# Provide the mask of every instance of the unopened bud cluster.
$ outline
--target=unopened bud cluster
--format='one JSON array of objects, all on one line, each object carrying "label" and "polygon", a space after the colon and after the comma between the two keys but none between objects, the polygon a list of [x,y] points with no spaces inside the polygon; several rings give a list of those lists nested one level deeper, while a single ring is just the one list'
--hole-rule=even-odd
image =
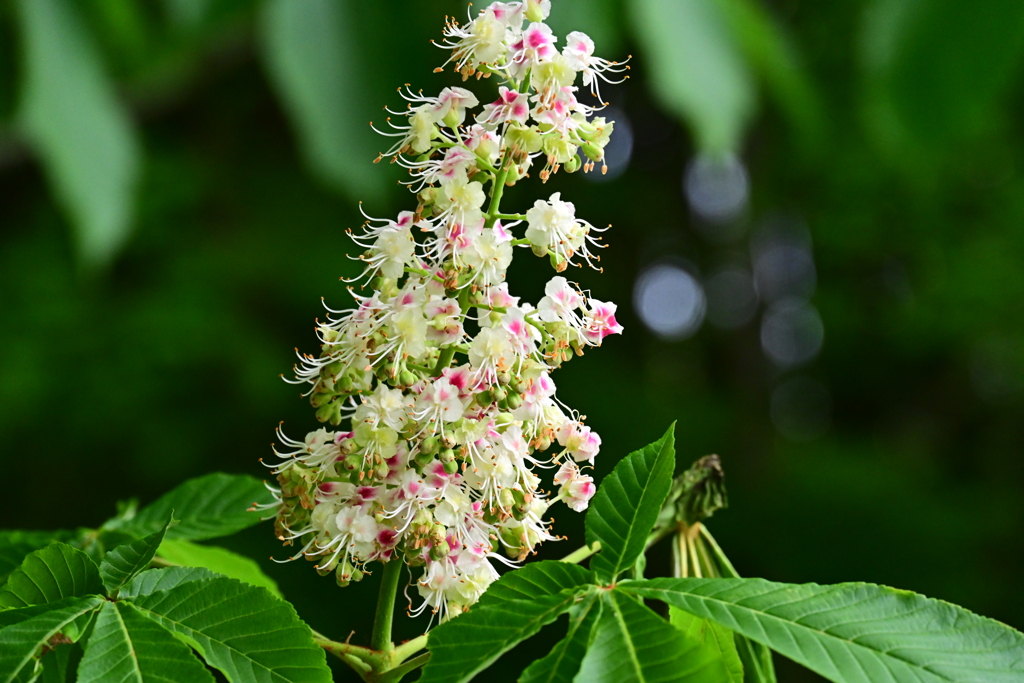
[{"label": "unopened bud cluster", "polygon": [[[278,478],[277,535],[325,574],[334,572],[340,585],[359,580],[370,561],[400,561],[422,569],[417,582],[423,605],[447,616],[473,604],[498,575],[489,560],[520,561],[551,536],[545,514],[556,499],[581,512],[595,492],[594,480],[580,471],[599,451],[600,439],[576,413],[557,401],[550,371],[620,330],[613,305],[590,298],[562,276],[553,276],[536,307],[511,295],[503,279],[517,246],[549,259],[558,274],[579,260],[594,265],[595,229],[556,193],[520,214],[500,213],[502,191],[538,167],[542,180],[561,169],[590,171],[602,159],[613,125],[576,100],[576,79],[595,92],[599,77],[624,68],[593,56],[593,43],[584,33],[572,32],[560,52],[546,20],[550,2],[533,0],[523,3],[493,3],[464,26],[451,22],[444,29],[450,61],[464,78],[494,76],[498,86],[493,103],[482,105],[470,90],[451,86],[432,98],[405,90],[407,123],[391,123],[398,142],[386,153],[410,171],[418,207],[391,220],[369,220],[354,240],[366,250],[361,256],[372,293],[354,295],[355,307],[331,314],[316,330],[322,343],[320,355],[300,355],[295,382],[305,383],[318,420],[338,429],[321,428],[300,441],[285,438],[273,470]],[[537,468],[554,468],[555,498],[543,491]]]}]

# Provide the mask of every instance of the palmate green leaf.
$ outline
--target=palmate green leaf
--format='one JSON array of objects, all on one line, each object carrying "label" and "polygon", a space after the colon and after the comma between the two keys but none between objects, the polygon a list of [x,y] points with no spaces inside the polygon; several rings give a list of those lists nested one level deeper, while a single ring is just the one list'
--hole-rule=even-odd
[{"label": "palmate green leaf", "polygon": [[592,591],[585,596],[583,601],[572,606],[569,611],[569,627],[566,636],[555,645],[549,654],[528,666],[519,679],[519,683],[571,683],[578,672],[593,635],[594,629],[601,612],[602,601],[598,591]]},{"label": "palmate green leaf", "polygon": [[703,647],[631,596],[616,590],[604,591],[602,612],[595,629],[594,635],[575,680],[588,683],[723,683],[721,657]]},{"label": "palmate green leaf", "polygon": [[661,439],[625,457],[602,482],[590,505],[586,518],[586,538],[589,546],[600,542],[601,550],[591,561],[590,566],[601,580],[610,582],[621,572],[631,567],[644,550],[646,542],[671,487],[675,462],[674,423]]},{"label": "palmate green leaf", "polygon": [[9,530],[0,532],[0,583],[4,582],[8,577],[22,562],[29,553],[42,548],[54,542],[70,542],[78,535],[72,531],[30,531]]},{"label": "palmate green leaf", "polygon": [[538,596],[553,595],[565,589],[581,587],[593,582],[593,573],[575,564],[550,560],[529,563],[518,570],[508,572],[490,585],[477,604],[486,606],[494,602],[503,602],[513,600],[529,600]]},{"label": "palmate green leaf", "polygon": [[466,613],[442,624],[430,632],[427,647],[432,657],[424,669],[420,683],[454,683],[470,680],[518,643],[533,635],[573,605],[577,594],[589,584],[592,578],[592,573],[575,565],[553,561],[541,561],[505,574],[490,587],[478,603]]},{"label": "palmate green leaf", "polygon": [[222,575],[243,581],[252,585],[263,587],[279,598],[284,598],[275,581],[265,574],[255,561],[222,548],[202,545],[180,540],[164,540],[157,553],[161,559],[173,564],[191,567],[203,567]]},{"label": "palmate green leaf", "polygon": [[830,586],[781,584],[758,579],[654,579],[621,583],[619,588],[642,597],[659,599],[702,618],[707,618],[769,647],[837,683],[935,683],[946,682],[1009,683],[1024,680],[1024,634],[998,622],[975,615],[960,607],[912,593],[870,584],[853,583]]},{"label": "palmate green leaf", "polygon": [[669,607],[669,622],[685,634],[687,640],[699,643],[700,647],[711,652],[711,658],[717,662],[716,667],[719,671],[715,676],[723,683],[744,683],[744,669],[737,648],[733,632],[714,622],[700,618],[674,607]]},{"label": "palmate green leaf", "polygon": [[140,597],[160,591],[165,591],[186,583],[207,579],[218,578],[217,574],[205,568],[185,567],[172,567],[172,568],[148,570],[139,574],[126,585],[119,593],[119,597],[123,600]]},{"label": "palmate green leaf", "polygon": [[261,26],[263,55],[271,81],[296,129],[301,146],[308,163],[320,176],[354,196],[375,198],[381,196],[381,184],[370,174],[366,173],[367,164],[378,154],[378,141],[367,123],[379,110],[376,105],[365,101],[360,51],[357,46],[357,24],[347,0],[269,0],[264,3]]},{"label": "palmate green leaf", "polygon": [[144,538],[117,546],[105,555],[101,562],[99,570],[101,579],[109,594],[115,595],[119,589],[149,565],[162,541],[167,529],[172,523],[169,518],[164,526],[159,531]]},{"label": "palmate green leaf", "polygon": [[148,618],[127,602],[115,603],[105,602],[97,616],[94,628],[85,645],[85,651],[78,673],[78,683],[148,683],[159,680],[168,683],[213,683],[213,676],[193,653],[187,645],[176,638],[162,626]]},{"label": "palmate green leaf", "polygon": [[[179,583],[175,587],[131,597],[130,601],[144,614],[189,643],[209,665],[220,670],[231,683],[246,683],[253,680],[269,683],[330,683],[331,677],[323,650],[314,643],[311,630],[298,616],[290,604],[274,597],[265,589],[251,586],[230,578],[210,578]],[[145,572],[135,580],[149,579],[150,572]],[[174,572],[173,569],[151,571]]]},{"label": "palmate green leaf", "polygon": [[130,227],[136,182],[139,178],[141,151],[137,131],[124,106],[119,102],[115,85],[105,72],[100,56],[75,8],[78,3],[61,0],[19,0],[12,4],[19,10],[21,43],[24,47],[24,89],[18,119],[44,167],[56,194],[69,212],[77,232],[80,253],[87,264],[94,266],[106,263],[126,241]]},{"label": "palmate green leaf", "polygon": [[33,616],[7,625],[0,629],[0,683],[13,683],[24,673],[35,669],[37,657],[43,645],[58,633],[67,636],[66,629],[73,628],[75,638],[81,633],[80,623],[104,603],[104,599],[99,596],[69,598],[43,606],[24,608],[33,611]]},{"label": "palmate green leaf", "polygon": [[178,524],[167,530],[166,539],[202,540],[230,535],[260,522],[260,513],[247,511],[255,503],[263,504],[272,502],[273,498],[262,482],[250,476],[215,473],[186,481],[143,509],[131,519],[113,524],[109,527],[140,538],[159,532],[173,511]]},{"label": "palmate green leaf", "polygon": [[103,593],[103,587],[96,564],[85,553],[64,543],[54,543],[29,554],[10,576],[0,592],[0,607],[15,608],[55,602],[64,598]]}]

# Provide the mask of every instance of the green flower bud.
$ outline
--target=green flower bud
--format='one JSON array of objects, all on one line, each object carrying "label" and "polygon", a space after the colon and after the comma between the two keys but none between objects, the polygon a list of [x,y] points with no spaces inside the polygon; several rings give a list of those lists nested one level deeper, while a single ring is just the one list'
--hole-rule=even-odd
[{"label": "green flower bud", "polygon": [[316,419],[321,422],[329,422],[339,412],[340,406],[338,401],[320,406],[316,412]]},{"label": "green flower bud", "polygon": [[514,410],[521,406],[522,402],[521,398],[518,394],[514,393],[510,393],[506,399],[506,402],[510,410]]},{"label": "green flower bud", "polygon": [[515,505],[515,499],[511,489],[505,488],[499,493],[499,502],[502,509],[507,511]]},{"label": "green flower bud", "polygon": [[578,155],[575,155],[564,164],[564,169],[569,173],[573,173],[577,171],[581,167],[582,163]]},{"label": "green flower bud", "polygon": [[445,472],[450,475],[456,474],[458,472],[459,466],[458,462],[454,461],[445,462],[443,465]]},{"label": "green flower bud", "polygon": [[325,561],[317,564],[315,568],[317,572],[320,576],[325,576],[331,573],[337,567],[338,561],[337,556],[333,559],[325,558],[320,558]]},{"label": "green flower bud", "polygon": [[522,178],[522,174],[518,165],[512,164],[507,170],[505,181],[505,186],[512,186]]},{"label": "green flower bud", "polygon": [[433,560],[438,561],[448,556],[450,552],[450,547],[447,541],[443,540],[432,546],[429,552],[430,555]]},{"label": "green flower bud", "polygon": [[445,448],[439,453],[439,458],[442,463],[446,463],[451,462],[455,460],[455,451],[450,448]]},{"label": "green flower bud", "polygon": [[400,373],[398,380],[401,385],[407,387],[411,386],[416,383],[417,379],[415,374],[409,370],[405,370]]},{"label": "green flower bud", "polygon": [[439,439],[434,435],[423,440],[420,448],[423,453],[434,454],[439,449]]},{"label": "green flower bud", "polygon": [[313,393],[310,398],[310,403],[312,407],[319,408],[330,402],[334,397],[334,393]]},{"label": "green flower bud", "polygon": [[475,398],[476,402],[482,407],[488,407],[492,402],[491,392],[489,390],[485,390],[478,393]]},{"label": "green flower bud", "polygon": [[525,15],[528,21],[533,22],[542,22],[545,18],[544,14],[541,8],[541,4],[540,0],[526,0],[525,4],[526,6],[526,10]]}]

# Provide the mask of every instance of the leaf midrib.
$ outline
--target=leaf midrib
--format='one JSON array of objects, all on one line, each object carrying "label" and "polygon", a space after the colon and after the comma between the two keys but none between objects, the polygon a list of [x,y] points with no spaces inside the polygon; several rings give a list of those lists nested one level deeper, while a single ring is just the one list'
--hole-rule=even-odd
[{"label": "leaf midrib", "polygon": [[609,594],[609,600],[616,617],[616,621],[622,633],[638,679],[641,683],[645,683],[647,679],[644,675],[641,665],[637,656],[637,652],[630,635],[628,627],[613,594]]},{"label": "leaf midrib", "polygon": [[[276,680],[282,681],[285,683],[294,683],[291,679],[285,678],[279,673],[254,659],[250,655],[223,641],[208,635],[199,630],[182,623],[165,615],[162,615],[148,608],[132,603],[136,608],[147,613],[158,622],[163,621],[169,622],[192,634],[200,633],[205,638],[220,645],[226,649],[239,655],[246,660],[266,671]],[[305,666],[300,667],[292,665],[287,668],[292,669],[317,668]],[[281,651],[279,650],[258,650],[260,652]]]},{"label": "leaf midrib", "polygon": [[[641,496],[632,516],[627,520],[616,507],[611,508],[624,520],[628,522],[628,528],[621,551],[617,553],[613,567],[612,577],[620,573],[625,569],[621,565],[625,550],[628,549],[636,531],[636,522],[650,495],[652,495],[650,486],[655,472],[668,444],[666,441],[657,452],[647,474],[646,482],[641,484],[637,476],[637,483],[641,488]],[[620,479],[620,484],[627,496],[624,483]],[[610,529],[612,525],[607,525]]]},{"label": "leaf midrib", "polygon": [[585,606],[585,611],[580,614],[579,618],[570,621],[569,628],[566,637],[566,645],[562,648],[553,662],[553,666],[549,670],[547,678],[540,680],[549,682],[554,680],[553,676],[558,670],[561,663],[565,658],[571,643],[571,639],[582,626],[590,612],[597,603],[597,596],[591,595]]},{"label": "leaf midrib", "polygon": [[[760,615],[777,623],[794,627],[823,636],[862,650],[878,657],[890,658],[903,664],[914,670],[925,672],[940,680],[952,683],[957,683],[956,679],[950,678],[895,655],[868,647],[857,642],[791,620],[787,620],[780,617],[733,602],[729,602],[711,597],[692,593],[683,593],[697,599],[721,605],[727,607],[745,610],[754,615]],[[648,593],[673,594],[673,591],[659,588],[649,587],[639,589]],[[640,596],[643,597],[652,597],[672,605],[672,603],[656,595]],[[837,670],[841,669],[829,653],[829,660]],[[628,591],[632,590],[625,584],[620,587]],[[977,671],[987,671],[984,669],[973,669]],[[756,641],[753,636],[745,636]]]},{"label": "leaf midrib", "polygon": [[123,618],[116,604],[112,608],[124,634],[125,639],[129,647],[130,654],[129,658],[131,661],[139,683],[144,683],[138,660],[138,654]]}]

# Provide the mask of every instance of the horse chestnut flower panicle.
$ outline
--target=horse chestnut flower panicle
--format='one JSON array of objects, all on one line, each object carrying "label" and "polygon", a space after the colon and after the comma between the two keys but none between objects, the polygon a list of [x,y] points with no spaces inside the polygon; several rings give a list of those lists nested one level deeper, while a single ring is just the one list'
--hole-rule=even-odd
[{"label": "horse chestnut flower panicle", "polygon": [[[538,201],[522,215],[501,213],[502,190],[526,176],[538,157],[542,157],[541,180],[562,169],[590,171],[602,157],[614,125],[577,100],[575,80],[591,86],[626,67],[594,57],[592,40],[574,31],[562,49],[546,20],[551,6],[547,0],[491,4],[462,26],[450,21],[443,35],[458,73],[496,78],[496,92],[476,94],[462,87],[445,87],[436,98],[400,90],[408,104],[403,125],[389,120],[396,143],[385,153],[409,170],[418,206],[392,220],[369,219],[353,240],[362,247],[368,296],[351,291],[356,304],[317,323],[320,354],[300,354],[293,382],[305,385],[318,420],[336,429],[317,429],[298,442],[278,431],[283,448],[276,451],[276,534],[324,574],[334,572],[340,585],[359,580],[370,562],[402,562],[420,570],[416,582],[423,603],[416,610],[432,609],[444,619],[471,606],[498,576],[491,561],[520,562],[542,542],[553,539],[545,513],[559,500],[575,511],[584,511],[595,492],[594,480],[580,471],[597,457],[601,441],[577,413],[556,400],[552,370],[619,331],[614,305],[591,299],[560,274],[551,278],[537,307],[511,295],[504,280],[516,247],[549,259],[559,274],[569,265],[596,264],[597,230],[557,193]],[[554,469],[555,497],[545,491],[540,472]]]}]

